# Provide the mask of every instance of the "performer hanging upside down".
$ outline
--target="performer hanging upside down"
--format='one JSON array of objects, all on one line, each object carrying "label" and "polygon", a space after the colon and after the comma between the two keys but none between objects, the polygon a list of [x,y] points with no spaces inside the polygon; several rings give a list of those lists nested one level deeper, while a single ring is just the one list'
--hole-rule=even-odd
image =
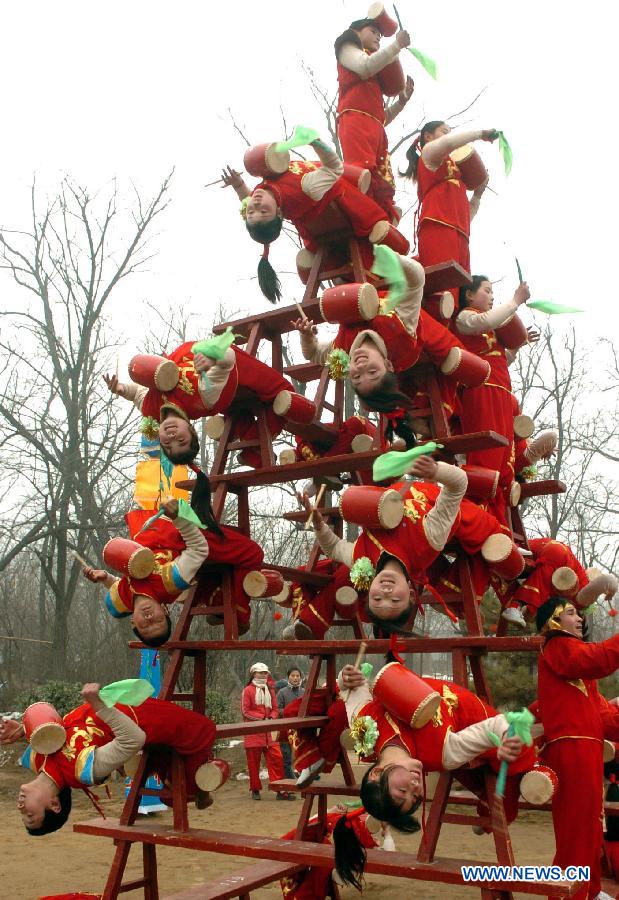
[{"label": "performer hanging upside down", "polygon": [[[283,606],[293,609],[293,623],[284,629],[282,636],[285,640],[296,639],[310,639],[322,640],[334,620],[336,611],[342,618],[351,619],[357,611],[358,594],[350,584],[349,567],[344,565],[335,566],[332,581],[324,587],[317,587],[301,582],[288,583],[287,593],[277,601]],[[323,574],[330,574],[334,567],[332,559],[321,559],[311,571]],[[306,567],[299,567],[302,572]]]},{"label": "performer hanging upside down", "polygon": [[[329,364],[333,377],[340,377],[342,352],[348,366],[348,374],[353,387],[365,407],[388,415],[394,432],[412,446],[415,441],[413,429],[427,436],[428,430],[424,420],[416,419],[412,423],[405,413],[406,407],[428,407],[427,395],[415,375],[414,367],[424,351],[442,372],[436,377],[447,416],[454,412],[457,381],[480,384],[490,371],[488,365],[466,350],[459,340],[421,308],[425,276],[423,268],[417,261],[398,254],[398,258],[406,283],[406,292],[395,310],[387,315],[379,313],[370,320],[356,324],[340,324],[336,338],[323,344],[317,342],[313,320],[299,319],[293,323],[300,333],[303,358],[319,364]],[[364,290],[367,296],[374,290],[370,285],[349,285]],[[325,292],[323,299],[335,288]]]},{"label": "performer hanging upside down", "polygon": [[600,595],[605,595],[609,601],[619,589],[617,578],[613,574],[601,573],[594,569],[585,570],[569,547],[565,544],[550,538],[529,539],[529,549],[533,555],[533,570],[527,570],[524,577],[508,585],[504,582],[493,580],[493,586],[504,607],[502,617],[511,622],[525,627],[525,611],[533,619],[538,609],[553,596],[572,600],[573,604],[578,610],[582,610],[594,603]]},{"label": "performer hanging upside down", "polygon": [[[170,775],[170,749],[183,757],[188,794],[194,795],[199,808],[204,808],[212,802],[208,794],[201,790],[216,734],[215,724],[207,717],[164,700],[148,699],[138,706],[118,705],[108,709],[99,698],[99,684],[85,684],[82,690],[83,704],[66,715],[63,720],[67,742],[57,751],[47,755],[36,753],[30,745],[21,759],[22,765],[37,773],[37,778],[20,786],[17,805],[27,831],[32,835],[39,836],[55,831],[64,825],[71,811],[71,788],[81,788],[96,802],[88,788],[106,781],[113,771],[120,768],[142,748],[157,745],[157,749],[149,756],[148,769],[164,782]],[[13,720],[0,721],[0,744],[7,744],[23,739],[24,727]]]},{"label": "performer hanging upside down", "polygon": [[[198,436],[191,420],[227,412],[241,390],[250,391],[259,403],[264,403],[268,427],[272,437],[276,437],[282,430],[284,419],[272,411],[272,400],[283,390],[294,392],[292,384],[272,368],[236,346],[229,347],[222,359],[215,360],[198,353],[194,355],[191,349],[195,341],[188,341],[164,357],[135,357],[131,362],[131,370],[137,378],[138,371],[147,373],[138,376],[149,385],[119,383],[117,376],[104,376],[110,391],[131,401],[142,414],[159,422],[159,440],[164,453],[175,464],[189,464],[196,458],[200,449]],[[255,439],[258,434],[255,416],[249,409],[241,413],[235,413],[237,423],[233,437],[242,440]],[[255,449],[246,447],[238,456],[239,462],[255,468],[260,466],[260,452]],[[165,390],[156,386],[162,383],[161,369],[165,366]],[[203,372],[208,374],[206,385],[200,376]]]},{"label": "performer hanging upside down", "polygon": [[[167,605],[173,602],[197,580],[196,593],[205,605],[220,606],[216,599],[221,589],[221,576],[216,572],[199,570],[206,560],[232,567],[232,588],[239,631],[244,634],[250,627],[250,598],[243,588],[243,582],[248,573],[261,567],[263,560],[263,551],[255,542],[234,528],[218,525],[213,516],[208,488],[200,501],[200,491],[197,485],[192,495],[192,504],[201,521],[208,524],[208,528],[200,529],[178,516],[178,501],[169,499],[163,506],[166,515],[156,519],[144,531],[140,530],[152,516],[152,511],[136,510],[127,514],[126,518],[132,540],[138,546],[150,548],[154,555],[154,569],[150,575],[140,578],[125,574],[120,578],[102,570],[86,567],[82,572],[89,581],[103,584],[109,589],[104,602],[110,614],[118,619],[130,616],[135,635],[149,646],[158,646],[166,642],[170,636],[171,626]],[[207,617],[210,625],[222,624],[224,620],[213,615]],[[205,475],[199,474],[199,484],[208,483]]]},{"label": "performer hanging upside down", "polygon": [[[472,451],[467,454],[467,463],[493,469],[499,472],[499,484],[491,510],[502,522],[506,521],[506,510],[515,473],[514,418],[519,411],[518,403],[513,395],[508,366],[518,352],[507,349],[502,340],[500,329],[512,320],[520,306],[524,306],[531,295],[527,283],[520,284],[511,301],[493,308],[493,285],[485,275],[475,275],[470,287],[460,288],[460,311],[456,319],[455,328],[464,346],[487,361],[492,371],[487,381],[479,386],[466,386],[461,389],[459,415],[463,433],[492,429],[509,440],[508,446]],[[549,456],[554,450],[558,436],[553,430],[541,434],[529,445],[519,444],[519,467],[524,462],[531,464],[542,456]]]},{"label": "performer hanging upside down", "polygon": [[546,641],[538,658],[538,688],[539,714],[543,724],[546,743],[541,752],[542,761],[554,769],[559,779],[558,790],[553,798],[552,809],[556,848],[553,864],[559,866],[589,866],[590,884],[574,895],[575,900],[594,900],[608,895],[600,894],[600,873],[603,842],[603,739],[619,740],[619,709],[600,695],[596,680],[614,674],[619,666],[619,633],[600,643],[585,643],[582,638],[583,621],[573,602],[565,598],[552,597],[537,610],[536,624]]},{"label": "performer hanging upside down", "polygon": [[[405,79],[398,58],[400,51],[411,43],[407,32],[399,31],[392,43],[380,49],[381,27],[378,21],[369,17],[354,21],[335,41],[338,81],[337,129],[344,162],[369,169],[372,179],[369,193],[388,214],[393,222],[400,218],[393,202],[395,185],[389,153],[385,128],[402,110],[412,95],[415,86],[411,77]],[[390,96],[398,95],[398,99],[385,109],[383,94]],[[389,28],[389,37],[394,33]]]},{"label": "performer hanging upside down", "polygon": [[481,554],[481,559],[473,571],[476,593],[480,598],[489,582],[488,569],[499,572],[506,578],[514,578],[523,570],[524,563],[519,551],[494,517],[464,497],[467,484],[466,472],[456,467],[424,455],[415,461],[409,473],[424,481],[393,485],[394,490],[404,489],[405,512],[402,521],[393,529],[365,527],[354,544],[338,537],[305,497],[306,512],[312,513],[316,537],[324,554],[350,567],[352,585],[359,590],[368,589],[368,617],[383,630],[402,630],[414,612],[413,598],[415,594],[410,582],[427,587],[444,607],[443,601],[428,583],[427,569],[451,539],[456,540],[467,555]]},{"label": "performer hanging upside down", "polygon": [[[374,817],[400,831],[413,833],[420,827],[413,815],[424,799],[424,772],[460,769],[475,759],[482,760],[497,771],[502,760],[510,764],[504,800],[506,816],[509,822],[516,817],[521,775],[532,768],[535,758],[534,747],[525,747],[519,737],[508,737],[508,724],[505,717],[468,690],[450,682],[431,678],[421,678],[397,662],[391,662],[377,673],[371,692],[363,674],[352,666],[345,666],[340,675],[340,687],[346,691],[345,705],[352,734],[363,748],[363,758],[374,763],[361,780],[360,797],[363,807]],[[365,861],[365,852],[344,816],[333,831],[337,871],[341,878],[359,889]],[[500,742],[498,749],[489,734],[498,736]]]},{"label": "performer hanging upside down", "polygon": [[293,162],[284,174],[268,176],[251,191],[238,173],[229,168],[223,174],[224,183],[233,187],[241,200],[249,199],[243,211],[247,229],[252,239],[264,245],[264,252],[258,267],[258,277],[262,293],[273,303],[281,297],[280,281],[268,260],[269,245],[280,236],[284,219],[292,222],[307,249],[314,251],[317,246],[307,226],[314,222],[331,202],[335,202],[350,221],[354,234],[359,237],[367,237],[371,243],[385,244],[403,252],[409,252],[409,242],[389,223],[387,213],[344,177],[343,163],[331,147],[317,139],[312,144],[321,162]]},{"label": "performer hanging upside down", "polygon": [[493,142],[500,134],[494,129],[453,132],[448,124],[442,121],[430,121],[423,126],[419,135],[407,151],[408,167],[403,176],[417,182],[419,205],[417,232],[418,258],[425,267],[453,259],[469,273],[470,269],[469,236],[471,220],[478,210],[479,202],[487,181],[477,187],[470,202],[467,197],[466,187],[459,168],[449,154],[473,141],[481,140]]}]

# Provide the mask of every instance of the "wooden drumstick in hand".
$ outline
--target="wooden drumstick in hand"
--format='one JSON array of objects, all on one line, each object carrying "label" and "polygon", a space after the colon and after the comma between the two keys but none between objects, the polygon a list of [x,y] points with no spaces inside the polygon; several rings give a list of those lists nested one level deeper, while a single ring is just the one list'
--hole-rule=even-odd
[{"label": "wooden drumstick in hand", "polygon": [[301,317],[304,321],[308,321],[308,318],[304,312],[302,307],[299,303],[295,301],[295,306],[296,306]]},{"label": "wooden drumstick in hand", "polygon": [[[323,498],[324,494],[326,490],[326,485],[322,484],[316,496],[316,500],[314,506],[314,511],[318,508]],[[309,530],[312,524],[313,515],[313,511],[311,512],[304,526],[304,531]]]}]

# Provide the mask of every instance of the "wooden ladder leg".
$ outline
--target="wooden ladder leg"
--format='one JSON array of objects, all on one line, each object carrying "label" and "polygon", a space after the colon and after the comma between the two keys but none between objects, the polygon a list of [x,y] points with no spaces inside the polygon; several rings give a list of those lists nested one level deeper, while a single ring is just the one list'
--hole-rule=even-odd
[{"label": "wooden ladder leg", "polygon": [[458,558],[458,576],[462,594],[462,600],[465,620],[467,628],[467,632],[469,636],[483,636],[483,626],[481,618],[480,608],[476,598],[470,567],[468,559],[464,553],[459,553]]},{"label": "wooden ladder leg", "polygon": [[302,840],[303,832],[311,817],[314,795],[312,794],[306,794],[304,800],[299,819],[295,831],[294,840]]},{"label": "wooden ladder leg", "polygon": [[326,254],[326,249],[324,245],[320,245],[314,257],[302,299],[302,304],[316,296],[320,283],[320,276],[324,259]]},{"label": "wooden ladder leg", "polygon": [[121,841],[116,844],[114,856],[105,886],[102,895],[102,900],[116,900],[119,894],[131,846],[131,842],[127,841]]},{"label": "wooden ladder leg", "polygon": [[187,800],[187,789],[183,759],[177,752],[172,753],[171,777],[173,812],[173,818],[174,830],[179,831],[187,831],[189,827],[188,819]]},{"label": "wooden ladder leg", "polygon": [[206,691],[206,653],[202,650],[193,651],[193,664],[194,668],[193,675],[193,696],[192,709],[201,714],[205,715]]},{"label": "wooden ladder leg", "polygon": [[490,820],[497,858],[499,865],[513,866],[515,860],[504,809],[502,803],[495,804],[496,774],[487,771],[484,775],[485,792],[490,813]]},{"label": "wooden ladder leg", "polygon": [[452,773],[444,770],[440,775],[430,809],[424,833],[417,854],[417,861],[425,863],[433,861],[440,833],[442,822],[449,796],[453,779]]},{"label": "wooden ladder leg", "polygon": [[142,847],[143,859],[143,867],[145,883],[144,890],[144,900],[159,900],[157,863],[156,850],[156,845],[143,843]]},{"label": "wooden ladder leg", "polygon": [[229,567],[222,570],[222,594],[224,613],[224,640],[238,640],[238,624],[234,602],[231,571]]},{"label": "wooden ladder leg", "polygon": [[298,715],[301,717],[307,716],[310,702],[312,695],[317,688],[322,662],[322,657],[318,655],[313,655],[304,693],[301,702]]}]

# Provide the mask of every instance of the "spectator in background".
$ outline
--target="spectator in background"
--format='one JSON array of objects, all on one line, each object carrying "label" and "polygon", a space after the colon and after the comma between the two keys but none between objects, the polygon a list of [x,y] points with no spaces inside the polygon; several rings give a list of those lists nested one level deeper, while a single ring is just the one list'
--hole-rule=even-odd
[{"label": "spectator in background", "polygon": [[[302,672],[299,668],[293,667],[288,670],[287,675],[287,683],[277,693],[277,701],[279,712],[279,716],[282,717],[284,708],[291,702],[299,697],[303,694],[304,690],[302,686],[303,678]],[[290,744],[286,741],[280,743],[284,764],[285,777],[289,779],[295,778],[296,776],[292,768],[292,754]]]}]

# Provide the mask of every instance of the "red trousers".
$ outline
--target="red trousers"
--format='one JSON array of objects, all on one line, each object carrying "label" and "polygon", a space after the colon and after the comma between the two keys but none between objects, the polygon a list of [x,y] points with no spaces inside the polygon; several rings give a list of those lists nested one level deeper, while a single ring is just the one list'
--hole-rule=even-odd
[{"label": "red trousers", "polygon": [[566,738],[555,741],[544,748],[542,761],[556,771],[559,781],[558,788],[552,803],[552,813],[556,844],[556,853],[552,863],[563,868],[570,866],[589,866],[591,872],[590,885],[574,895],[574,900],[593,900],[600,891],[601,861],[603,846],[602,816],[603,810],[603,757],[602,744],[596,740]]},{"label": "red trousers", "polygon": [[[456,229],[428,219],[420,221],[417,237],[417,257],[420,263],[425,267],[445,262],[452,259],[470,273],[470,255],[468,238]],[[450,289],[458,310],[459,292],[458,288]]]},{"label": "red trousers", "polygon": [[[213,531],[206,532],[209,548],[208,562],[213,563],[227,564],[232,566],[232,590],[234,606],[239,625],[249,624],[250,618],[250,599],[243,589],[243,579],[249,571],[261,568],[264,557],[262,549],[255,541],[233,528],[225,527],[222,537]],[[199,572],[196,593],[202,603],[208,606],[219,606],[222,602],[221,577],[216,571],[207,570]]]},{"label": "red trousers", "polygon": [[183,757],[188,793],[194,793],[196,789],[194,778],[197,768],[211,758],[211,749],[215,739],[216,728],[212,720],[203,715],[181,707],[171,701],[147,699],[142,705],[133,708],[138,724],[146,733],[146,745],[156,745],[149,754],[149,773],[156,773],[163,782],[170,777],[171,751],[175,751]]},{"label": "red trousers", "polygon": [[[335,571],[333,581],[326,586],[318,590],[308,585],[292,584],[292,595],[293,617],[294,621],[300,621],[310,629],[315,639],[322,640],[333,622],[335,615],[335,596],[338,588],[346,585],[350,586],[349,568],[343,565],[338,565]],[[320,560],[315,570],[319,572],[328,572],[332,560]],[[352,618],[357,610],[357,604],[350,606],[350,615],[344,615],[345,618]]]},{"label": "red trousers", "polygon": [[369,169],[372,179],[368,193],[387,214],[390,220],[394,220],[397,216],[394,204],[394,182],[385,130],[382,124],[372,117],[353,110],[346,112],[339,117],[337,127],[344,162]]},{"label": "red trousers", "polygon": [[[264,752],[268,773],[269,783],[283,779],[284,777],[283,759],[279,745],[276,742],[267,746],[257,747],[245,747],[251,791],[261,791],[262,785],[259,774],[261,757]],[[276,727],[274,719],[274,728]]]},{"label": "red trousers", "polygon": [[[334,443],[328,447],[307,441],[300,437],[296,436],[296,458],[299,462],[322,458],[326,458],[352,452],[351,444],[354,437],[364,434],[374,438],[376,431],[376,426],[363,416],[353,416],[343,422]],[[374,484],[371,467],[369,469],[359,470],[359,474],[363,484]]]},{"label": "red trousers", "polygon": [[[321,728],[319,733],[314,729],[288,729],[286,736],[292,748],[294,756],[293,765],[297,773],[314,763],[321,757],[326,760],[325,772],[331,772],[341,754],[340,734],[348,728],[348,720],[344,702],[339,699],[329,705],[324,695],[318,695],[311,698],[308,710],[309,715],[329,715],[329,722]],[[298,715],[302,698],[297,698],[284,708],[284,717],[293,717]]]}]

